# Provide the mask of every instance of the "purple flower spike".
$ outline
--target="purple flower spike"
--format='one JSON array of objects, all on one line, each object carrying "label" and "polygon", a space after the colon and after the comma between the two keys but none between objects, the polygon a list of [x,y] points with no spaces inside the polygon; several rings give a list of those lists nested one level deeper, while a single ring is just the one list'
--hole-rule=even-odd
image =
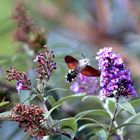
[{"label": "purple flower spike", "polygon": [[6,79],[10,81],[15,80],[17,81],[17,87],[16,87],[18,92],[21,90],[31,90],[31,82],[26,73],[25,72],[21,72],[17,71],[18,70],[12,67],[11,67],[5,72],[7,72]]},{"label": "purple flower spike", "polygon": [[129,96],[135,96],[137,95],[133,85],[133,80],[131,80],[130,72],[126,67],[120,55],[113,52],[112,49],[113,48],[103,48],[97,53],[97,57],[96,58],[99,62],[98,61],[99,68],[101,72],[100,81],[100,86],[101,88],[100,93],[101,97],[105,98],[108,97],[114,97],[117,99],[119,99],[120,96],[128,97]]},{"label": "purple flower spike", "polygon": [[85,92],[89,95],[95,95],[97,93],[98,87],[98,79],[97,81],[95,77],[87,77],[81,74],[79,74],[77,78],[75,79],[75,83],[74,81],[70,87],[71,91],[73,91],[75,93],[84,93]]},{"label": "purple flower spike", "polygon": [[47,81],[49,80],[53,70],[56,69],[56,63],[52,60],[54,59],[54,55],[53,51],[49,52],[51,51],[48,51],[47,45],[46,47],[45,45],[46,51],[43,53],[38,54],[34,60],[34,62],[37,62],[38,64],[36,71],[38,75],[38,79],[41,81],[43,80]]}]

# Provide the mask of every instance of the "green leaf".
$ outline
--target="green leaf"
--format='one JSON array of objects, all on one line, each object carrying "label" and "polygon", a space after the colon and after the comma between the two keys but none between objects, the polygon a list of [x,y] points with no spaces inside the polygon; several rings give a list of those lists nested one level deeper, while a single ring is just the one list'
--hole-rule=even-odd
[{"label": "green leaf", "polygon": [[79,120],[89,121],[90,122],[98,124],[99,126],[106,130],[106,128],[110,127],[109,126],[105,124],[101,123],[98,121],[92,118],[87,118],[83,117],[85,118],[79,118]]},{"label": "green leaf", "polygon": [[114,111],[116,102],[116,99],[112,98],[108,98],[106,101],[107,103],[107,107],[108,105],[109,110]]},{"label": "green leaf", "polygon": [[134,123],[136,119],[137,121],[137,118],[140,118],[140,113],[138,113],[130,117],[124,122],[122,122],[124,123],[113,130],[112,129],[112,133],[116,131],[117,129],[122,128],[122,132],[124,128],[129,125],[140,125],[140,124],[136,123]]},{"label": "green leaf", "polygon": [[106,131],[102,129],[102,130],[97,131],[96,134],[98,136],[98,140],[106,140],[107,136],[106,132],[104,132]]},{"label": "green leaf", "polygon": [[124,124],[127,123],[135,121],[137,118],[140,118],[140,113],[138,113],[128,118],[124,123]]},{"label": "green leaf", "polygon": [[46,91],[48,92],[46,93],[51,92],[57,90],[67,91],[67,89],[61,88],[54,88]]},{"label": "green leaf", "polygon": [[102,128],[95,128],[97,129],[93,129],[91,132],[87,133],[87,135],[85,136],[90,137],[96,135],[96,132],[100,130],[102,130]]},{"label": "green leaf", "polygon": [[4,101],[0,103],[0,107],[4,106],[10,103],[8,102],[10,101]]},{"label": "green leaf", "polygon": [[130,102],[133,107],[136,107],[140,105],[140,99],[136,99],[138,100],[134,100]]},{"label": "green leaf", "polygon": [[47,112],[44,113],[44,118],[47,119],[48,119],[49,115],[51,115],[51,114],[54,110],[60,106],[62,106],[60,104],[52,108]]},{"label": "green leaf", "polygon": [[52,106],[54,107],[60,105],[61,105],[66,101],[73,101],[73,100],[81,98],[85,96],[87,94],[83,93],[79,94],[81,93],[77,94],[76,94],[64,97],[58,101]]},{"label": "green leaf", "polygon": [[139,124],[137,123],[125,123],[121,125],[120,125],[112,130],[110,135],[111,135],[115,132],[117,131],[115,130],[122,128],[122,132],[123,130],[126,126],[135,125],[140,125],[140,122]]},{"label": "green leaf", "polygon": [[12,111],[8,111],[0,113],[0,118],[5,118],[9,117],[9,116],[11,112]]},{"label": "green leaf", "polygon": [[56,102],[56,101],[53,96],[50,95],[50,96],[45,97],[45,102],[46,100],[53,106]]},{"label": "green leaf", "polygon": [[101,116],[100,115],[105,117],[109,117],[109,114],[104,110],[100,109],[96,109],[94,110],[89,110],[81,112],[76,115],[77,120],[78,120],[83,117],[88,115],[97,116],[95,115],[99,116],[97,115]]},{"label": "green leaf", "polygon": [[94,136],[92,136],[88,139],[91,140],[98,140],[98,138],[95,134]]},{"label": "green leaf", "polygon": [[126,101],[126,102],[119,104],[117,105],[121,106],[119,107],[129,112],[134,115],[136,114],[136,113],[133,107],[130,103]]},{"label": "green leaf", "polygon": [[32,100],[37,97],[37,94],[33,94],[28,98],[31,100]]},{"label": "green leaf", "polygon": [[61,129],[63,130],[68,129],[72,130],[76,135],[77,130],[77,126],[78,128],[76,121],[75,123],[75,119],[76,118],[73,117],[69,118],[63,119],[59,121]]},{"label": "green leaf", "polygon": [[97,97],[95,96],[90,95],[88,96],[83,97],[82,101],[92,101],[96,102],[100,104],[102,104],[101,100]]},{"label": "green leaf", "polygon": [[24,100],[23,102],[25,102],[29,100],[31,101],[35,99],[37,96],[42,102],[44,99],[43,95],[39,94],[37,94],[33,93],[30,97]]},{"label": "green leaf", "polygon": [[47,112],[44,114],[45,119],[47,119],[52,112],[57,108],[62,105],[65,101],[70,101],[76,99],[81,98],[86,95],[84,94],[77,94],[73,95],[64,97],[55,103],[51,109]]},{"label": "green leaf", "polygon": [[[128,118],[122,125],[126,126],[124,125],[127,124],[134,123],[139,117],[140,119],[140,113],[138,113]],[[124,129],[126,127],[121,128]],[[135,122],[135,124],[136,124],[136,123]]]},{"label": "green leaf", "polygon": [[91,128],[94,129],[101,126],[97,125],[99,124],[93,123],[87,123],[89,124],[85,124],[79,127],[78,131],[81,131],[87,128]]}]

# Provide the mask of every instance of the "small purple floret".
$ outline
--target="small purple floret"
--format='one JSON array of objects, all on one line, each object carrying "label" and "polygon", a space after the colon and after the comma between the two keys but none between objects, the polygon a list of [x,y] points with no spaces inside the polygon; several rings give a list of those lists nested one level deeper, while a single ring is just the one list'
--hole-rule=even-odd
[{"label": "small purple floret", "polygon": [[28,77],[28,76],[25,72],[21,72],[16,69],[16,68],[11,67],[5,72],[7,72],[6,79],[10,81],[15,80],[16,80],[17,84],[16,88],[18,92],[22,90],[31,90],[31,81]]},{"label": "small purple floret", "polygon": [[95,95],[97,93],[98,87],[98,79],[97,81],[95,77],[87,77],[81,74],[79,74],[75,80],[75,83],[74,81],[70,87],[71,91],[73,91],[75,93],[84,93],[84,92],[88,94],[89,95]]}]

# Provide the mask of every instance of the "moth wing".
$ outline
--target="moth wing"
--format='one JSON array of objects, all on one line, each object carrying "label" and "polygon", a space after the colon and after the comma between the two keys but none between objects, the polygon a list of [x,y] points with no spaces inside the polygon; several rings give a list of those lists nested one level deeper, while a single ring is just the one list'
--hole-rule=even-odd
[{"label": "moth wing", "polygon": [[67,65],[69,69],[73,69],[74,70],[77,66],[79,62],[78,60],[73,57],[69,55],[67,55],[67,57],[66,55],[64,59],[67,64]]},{"label": "moth wing", "polygon": [[94,77],[99,77],[100,75],[100,71],[88,65],[81,71],[82,74],[88,77],[92,76],[91,77],[93,76]]}]

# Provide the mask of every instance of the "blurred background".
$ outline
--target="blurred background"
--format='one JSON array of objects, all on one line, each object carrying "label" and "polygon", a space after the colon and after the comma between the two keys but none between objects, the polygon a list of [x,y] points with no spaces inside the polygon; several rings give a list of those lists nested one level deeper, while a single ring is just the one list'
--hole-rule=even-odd
[{"label": "blurred background", "polygon": [[[65,76],[67,69],[64,59],[64,55],[72,55],[78,59],[82,59],[82,54],[90,59],[91,65],[97,68],[97,62],[95,59],[96,53],[100,48],[107,47],[112,47],[114,51],[120,54],[127,66],[132,71],[132,76],[135,82],[135,87],[138,93],[139,98],[140,84],[140,0],[22,0],[26,9],[26,13],[31,21],[31,26],[38,27],[43,39],[46,39],[49,49],[54,51],[55,55],[55,60],[57,64],[57,69],[53,74],[48,84],[48,89],[57,88],[63,88],[67,90],[59,90],[48,93],[54,95],[56,99],[72,94],[73,94],[69,89],[70,84],[65,82]],[[17,29],[17,19],[13,15],[17,15],[20,17],[22,13],[16,6],[19,0],[0,0],[0,47],[0,97],[1,102],[4,99],[11,102],[10,104],[0,108],[1,112],[8,110],[18,102],[22,100],[18,99],[14,83],[9,83],[5,81],[5,72],[8,67],[13,66],[19,70],[26,71],[34,83],[35,80],[35,74],[33,70],[33,65],[32,61],[35,53],[39,51],[40,48],[34,49],[31,41],[29,49],[25,45],[25,41],[15,37],[17,35],[13,34]],[[2,126],[0,129],[0,140],[31,140],[29,136],[24,134],[22,130],[18,128],[16,123],[10,122],[3,122]],[[66,104],[62,107],[62,111],[56,112],[53,114],[56,119],[72,116],[74,116],[78,111],[95,108],[99,108],[99,104],[88,101],[83,103],[75,101],[72,105]],[[131,126],[126,131],[125,139],[138,140],[140,136],[139,132],[140,128]],[[78,133],[81,139],[85,139],[84,134],[87,130],[83,132]],[[119,122],[123,119],[125,120],[125,115],[127,116],[130,114],[123,114],[123,118],[121,115]],[[34,32],[30,35],[34,37],[39,32]],[[105,121],[101,118],[96,118],[101,121]],[[139,111],[140,107],[136,109]]]}]

